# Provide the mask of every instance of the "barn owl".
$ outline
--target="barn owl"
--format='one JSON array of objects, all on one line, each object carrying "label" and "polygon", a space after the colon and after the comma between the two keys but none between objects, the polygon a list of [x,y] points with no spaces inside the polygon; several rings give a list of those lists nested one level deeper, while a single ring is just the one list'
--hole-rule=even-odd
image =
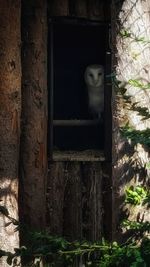
[{"label": "barn owl", "polygon": [[104,70],[103,66],[94,64],[96,65],[90,65],[86,68],[84,76],[88,94],[88,103],[89,109],[91,114],[96,117],[101,118],[101,113],[103,112],[104,108]]}]

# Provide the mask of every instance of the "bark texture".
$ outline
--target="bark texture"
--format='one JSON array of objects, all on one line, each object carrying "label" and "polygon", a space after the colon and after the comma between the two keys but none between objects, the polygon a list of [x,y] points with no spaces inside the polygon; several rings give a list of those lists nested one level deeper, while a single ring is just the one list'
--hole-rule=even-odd
[{"label": "bark texture", "polygon": [[147,186],[149,177],[148,171],[146,168],[146,164],[150,161],[149,154],[149,148],[144,145],[141,140],[133,140],[121,135],[120,129],[125,127],[127,125],[135,131],[142,131],[150,128],[150,120],[149,116],[145,117],[141,111],[147,109],[147,116],[150,111],[150,90],[146,88],[150,81],[150,66],[149,62],[150,52],[149,40],[150,32],[150,16],[149,18],[150,5],[149,1],[136,0],[132,1],[128,0],[118,2],[114,0],[112,6],[112,24],[113,36],[115,40],[113,48],[113,60],[114,72],[116,75],[116,80],[113,85],[113,101],[112,105],[113,109],[113,199],[114,237],[119,237],[118,230],[119,223],[123,217],[133,220],[139,219],[146,220],[150,219],[148,210],[144,208],[134,208],[128,207],[123,203],[125,198],[125,189],[133,184],[137,185]]},{"label": "bark texture", "polygon": [[[21,70],[20,49],[21,41],[20,18],[21,20],[20,0],[8,1],[2,0],[0,3],[0,75],[0,201],[0,205],[5,206],[8,210],[11,217],[18,220],[18,165],[19,151],[20,129],[20,120],[21,98]],[[19,241],[18,232],[14,232],[15,226],[12,224],[5,226],[10,220],[0,213],[0,249],[8,251],[13,251],[14,248],[19,246]],[[4,258],[0,260],[0,266],[4,267],[8,266]]]},{"label": "bark texture", "polygon": [[42,229],[45,225],[45,209],[47,166],[47,6],[46,1],[34,0],[30,1],[22,1],[22,36],[23,40],[22,55],[22,124],[21,147],[21,159],[20,163],[21,181],[20,197],[21,201],[21,214],[23,221],[33,228]]}]

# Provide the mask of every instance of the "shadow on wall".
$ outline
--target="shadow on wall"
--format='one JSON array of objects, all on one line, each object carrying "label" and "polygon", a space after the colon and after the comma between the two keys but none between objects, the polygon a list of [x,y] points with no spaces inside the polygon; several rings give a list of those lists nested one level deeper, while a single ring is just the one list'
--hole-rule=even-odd
[{"label": "shadow on wall", "polygon": [[[150,128],[147,127],[149,123],[150,114],[148,105],[142,107],[137,101],[135,104],[133,96],[126,95],[126,88],[121,87],[117,86],[123,83],[119,83],[115,84],[117,90],[118,98],[118,112],[120,116],[118,116],[117,122],[119,126],[117,149],[119,150],[116,168],[116,176],[119,178],[115,180],[114,187],[116,205],[119,207],[119,214],[117,210],[118,218],[117,217],[118,224],[116,230],[119,233],[115,234],[120,237],[123,241],[128,239],[137,229],[136,227],[138,223],[144,223],[149,221],[150,219],[149,211],[150,199],[149,187],[150,185],[149,181],[150,177]],[[130,117],[133,116],[137,117],[141,124],[141,130],[140,128],[140,124],[131,126],[131,122]],[[146,96],[148,100],[146,104],[149,103],[149,93],[148,96],[145,92],[145,89],[140,89],[144,96]],[[136,129],[138,126],[138,130]]]}]

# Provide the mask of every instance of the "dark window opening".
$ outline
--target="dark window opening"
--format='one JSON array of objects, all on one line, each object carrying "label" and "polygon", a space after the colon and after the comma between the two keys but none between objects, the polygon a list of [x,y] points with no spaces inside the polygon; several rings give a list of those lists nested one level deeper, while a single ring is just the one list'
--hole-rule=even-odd
[{"label": "dark window opening", "polygon": [[106,143],[105,136],[105,123],[106,117],[103,113],[103,121],[93,117],[89,111],[86,85],[84,79],[84,73],[87,66],[93,64],[98,64],[103,65],[106,73],[106,54],[108,46],[108,24],[104,24],[96,22],[89,22],[85,20],[84,23],[60,23],[52,20],[50,23],[49,40],[49,61],[49,72],[48,79],[50,87],[49,100],[49,113],[50,117],[49,126],[50,130],[49,133],[51,137],[50,140],[50,150],[56,149],[62,151],[69,150],[73,150],[77,151],[93,149],[96,150],[104,150],[104,144]]}]

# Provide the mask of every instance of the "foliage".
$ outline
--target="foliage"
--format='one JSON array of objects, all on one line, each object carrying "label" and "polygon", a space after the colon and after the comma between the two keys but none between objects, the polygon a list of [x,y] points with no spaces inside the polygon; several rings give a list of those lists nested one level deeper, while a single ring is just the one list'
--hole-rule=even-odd
[{"label": "foliage", "polygon": [[[137,221],[124,220],[121,225],[121,229],[122,227],[130,237],[125,245],[116,245],[117,250],[113,248],[113,253],[107,251],[101,259],[100,266],[107,267],[118,266],[125,267],[132,266],[150,267],[150,239],[144,236],[150,233],[150,221],[143,221],[143,217],[141,220],[137,218]],[[144,90],[150,90],[150,82],[144,83],[138,79],[131,79],[125,82],[119,81],[114,73],[111,76],[113,84],[117,94],[118,98],[123,99],[126,108],[136,112],[140,117],[141,115],[141,120],[148,120],[150,117],[150,113],[148,107],[141,107],[139,102],[133,102],[132,96],[127,94],[127,86],[132,86],[139,89]],[[134,206],[139,205],[143,205],[147,204],[147,208],[149,208],[150,202],[150,194],[149,190],[145,187],[139,185],[135,187],[132,186],[126,189],[125,198],[125,203],[127,203]],[[145,146],[148,150],[150,146],[150,128],[140,131],[133,128],[128,123],[120,129],[121,132],[124,137],[131,140],[132,144],[135,145],[139,143]],[[145,44],[150,42],[141,37],[134,36],[131,32],[127,30],[123,30],[120,34],[123,38],[130,38],[135,41],[143,43]],[[150,169],[150,163],[148,162],[145,167],[146,171]]]},{"label": "foliage", "polygon": [[[20,255],[24,266],[29,266],[36,267],[40,266],[41,260],[45,267],[53,267],[60,266],[64,264],[67,267],[73,266],[74,261],[78,260],[79,263],[82,258],[83,266],[100,267],[146,267],[150,266],[150,240],[148,237],[143,239],[141,243],[137,243],[131,239],[123,244],[119,244],[116,242],[109,243],[104,240],[95,242],[79,241],[70,242],[63,238],[62,237],[52,236],[47,233],[39,232],[28,232],[24,229],[26,233],[25,237],[26,247],[24,245],[20,248],[15,248],[14,253],[6,252],[0,249],[0,257],[6,256],[8,264],[12,266],[17,266],[17,259]],[[143,228],[142,230],[150,230],[150,223],[146,223],[140,224],[127,221],[123,223],[125,227],[129,227],[133,229],[137,232],[141,231],[141,225]],[[1,208],[1,212],[7,216],[8,216],[8,212],[6,211],[5,207]]]},{"label": "foliage", "polygon": [[134,187],[132,186],[126,189],[126,197],[125,202],[133,205],[139,205],[146,202],[149,197],[149,192],[145,188],[141,186],[138,186]]},{"label": "foliage", "polygon": [[150,89],[150,84],[148,81],[146,84],[142,83],[139,79],[131,79],[125,82],[119,81],[114,73],[113,72],[110,76],[112,80],[112,84],[113,84],[115,89],[119,96],[123,99],[126,104],[130,104],[130,109],[129,106],[127,108],[138,113],[138,115],[140,115],[142,117],[141,120],[145,120],[150,119],[150,113],[148,108],[146,107],[141,107],[140,103],[136,102],[133,102],[132,97],[131,95],[127,94],[126,95],[127,90],[126,86],[129,85],[130,85],[136,88],[136,87],[140,89]]},{"label": "foliage", "polygon": [[124,29],[126,28],[122,29],[119,33],[121,37],[125,38],[129,38],[134,41],[137,42],[139,42],[145,44],[149,44],[150,42],[150,40],[147,39],[143,36],[136,36],[132,31],[131,33],[130,29]]},{"label": "foliage", "polygon": [[81,242],[76,241],[74,242],[67,242],[64,238],[60,237],[53,237],[45,233],[30,233],[30,244],[28,244],[28,247],[22,247],[19,249],[15,249],[14,254],[1,251],[0,256],[7,256],[7,263],[10,265],[16,266],[16,260],[17,256],[22,256],[23,264],[27,266],[37,266],[41,260],[45,263],[45,267],[48,266],[54,267],[64,263],[66,267],[73,266],[73,262],[77,259],[79,260],[82,258],[83,263],[87,266],[96,267],[115,267],[119,266],[126,267],[148,267],[150,260],[150,250],[148,249],[150,244],[150,239],[146,239],[139,245],[134,242],[127,243],[120,245],[117,242],[109,243],[103,240],[101,242],[97,242],[93,243],[85,241]]},{"label": "foliage", "polygon": [[148,109],[149,108],[143,107],[138,106],[138,103],[134,103],[132,104],[130,109],[137,112],[139,116],[140,115],[142,118],[141,117],[142,122],[144,120],[150,119],[150,113]]},{"label": "foliage", "polygon": [[11,224],[12,224],[17,228],[15,230],[17,231],[19,227],[19,222],[15,219],[10,216],[9,213],[8,209],[4,206],[0,205],[0,213],[2,214],[9,219],[9,222],[5,224],[6,227],[10,225]]},{"label": "foliage", "polygon": [[131,127],[128,125],[125,126],[120,129],[123,136],[129,139],[134,143],[136,144],[138,143],[148,146],[146,147],[150,147],[150,128],[148,128],[144,130],[136,130]]},{"label": "foliage", "polygon": [[141,222],[126,220],[124,220],[121,225],[123,225],[121,226],[127,229],[125,230],[133,230],[137,232],[135,233],[140,233],[140,234],[145,232],[150,233],[150,222],[146,221],[145,222],[139,221]]},{"label": "foliage", "polygon": [[137,87],[141,89],[150,89],[150,83],[144,84],[139,81],[141,80],[137,80],[131,79],[128,81],[129,84],[135,87]]}]

